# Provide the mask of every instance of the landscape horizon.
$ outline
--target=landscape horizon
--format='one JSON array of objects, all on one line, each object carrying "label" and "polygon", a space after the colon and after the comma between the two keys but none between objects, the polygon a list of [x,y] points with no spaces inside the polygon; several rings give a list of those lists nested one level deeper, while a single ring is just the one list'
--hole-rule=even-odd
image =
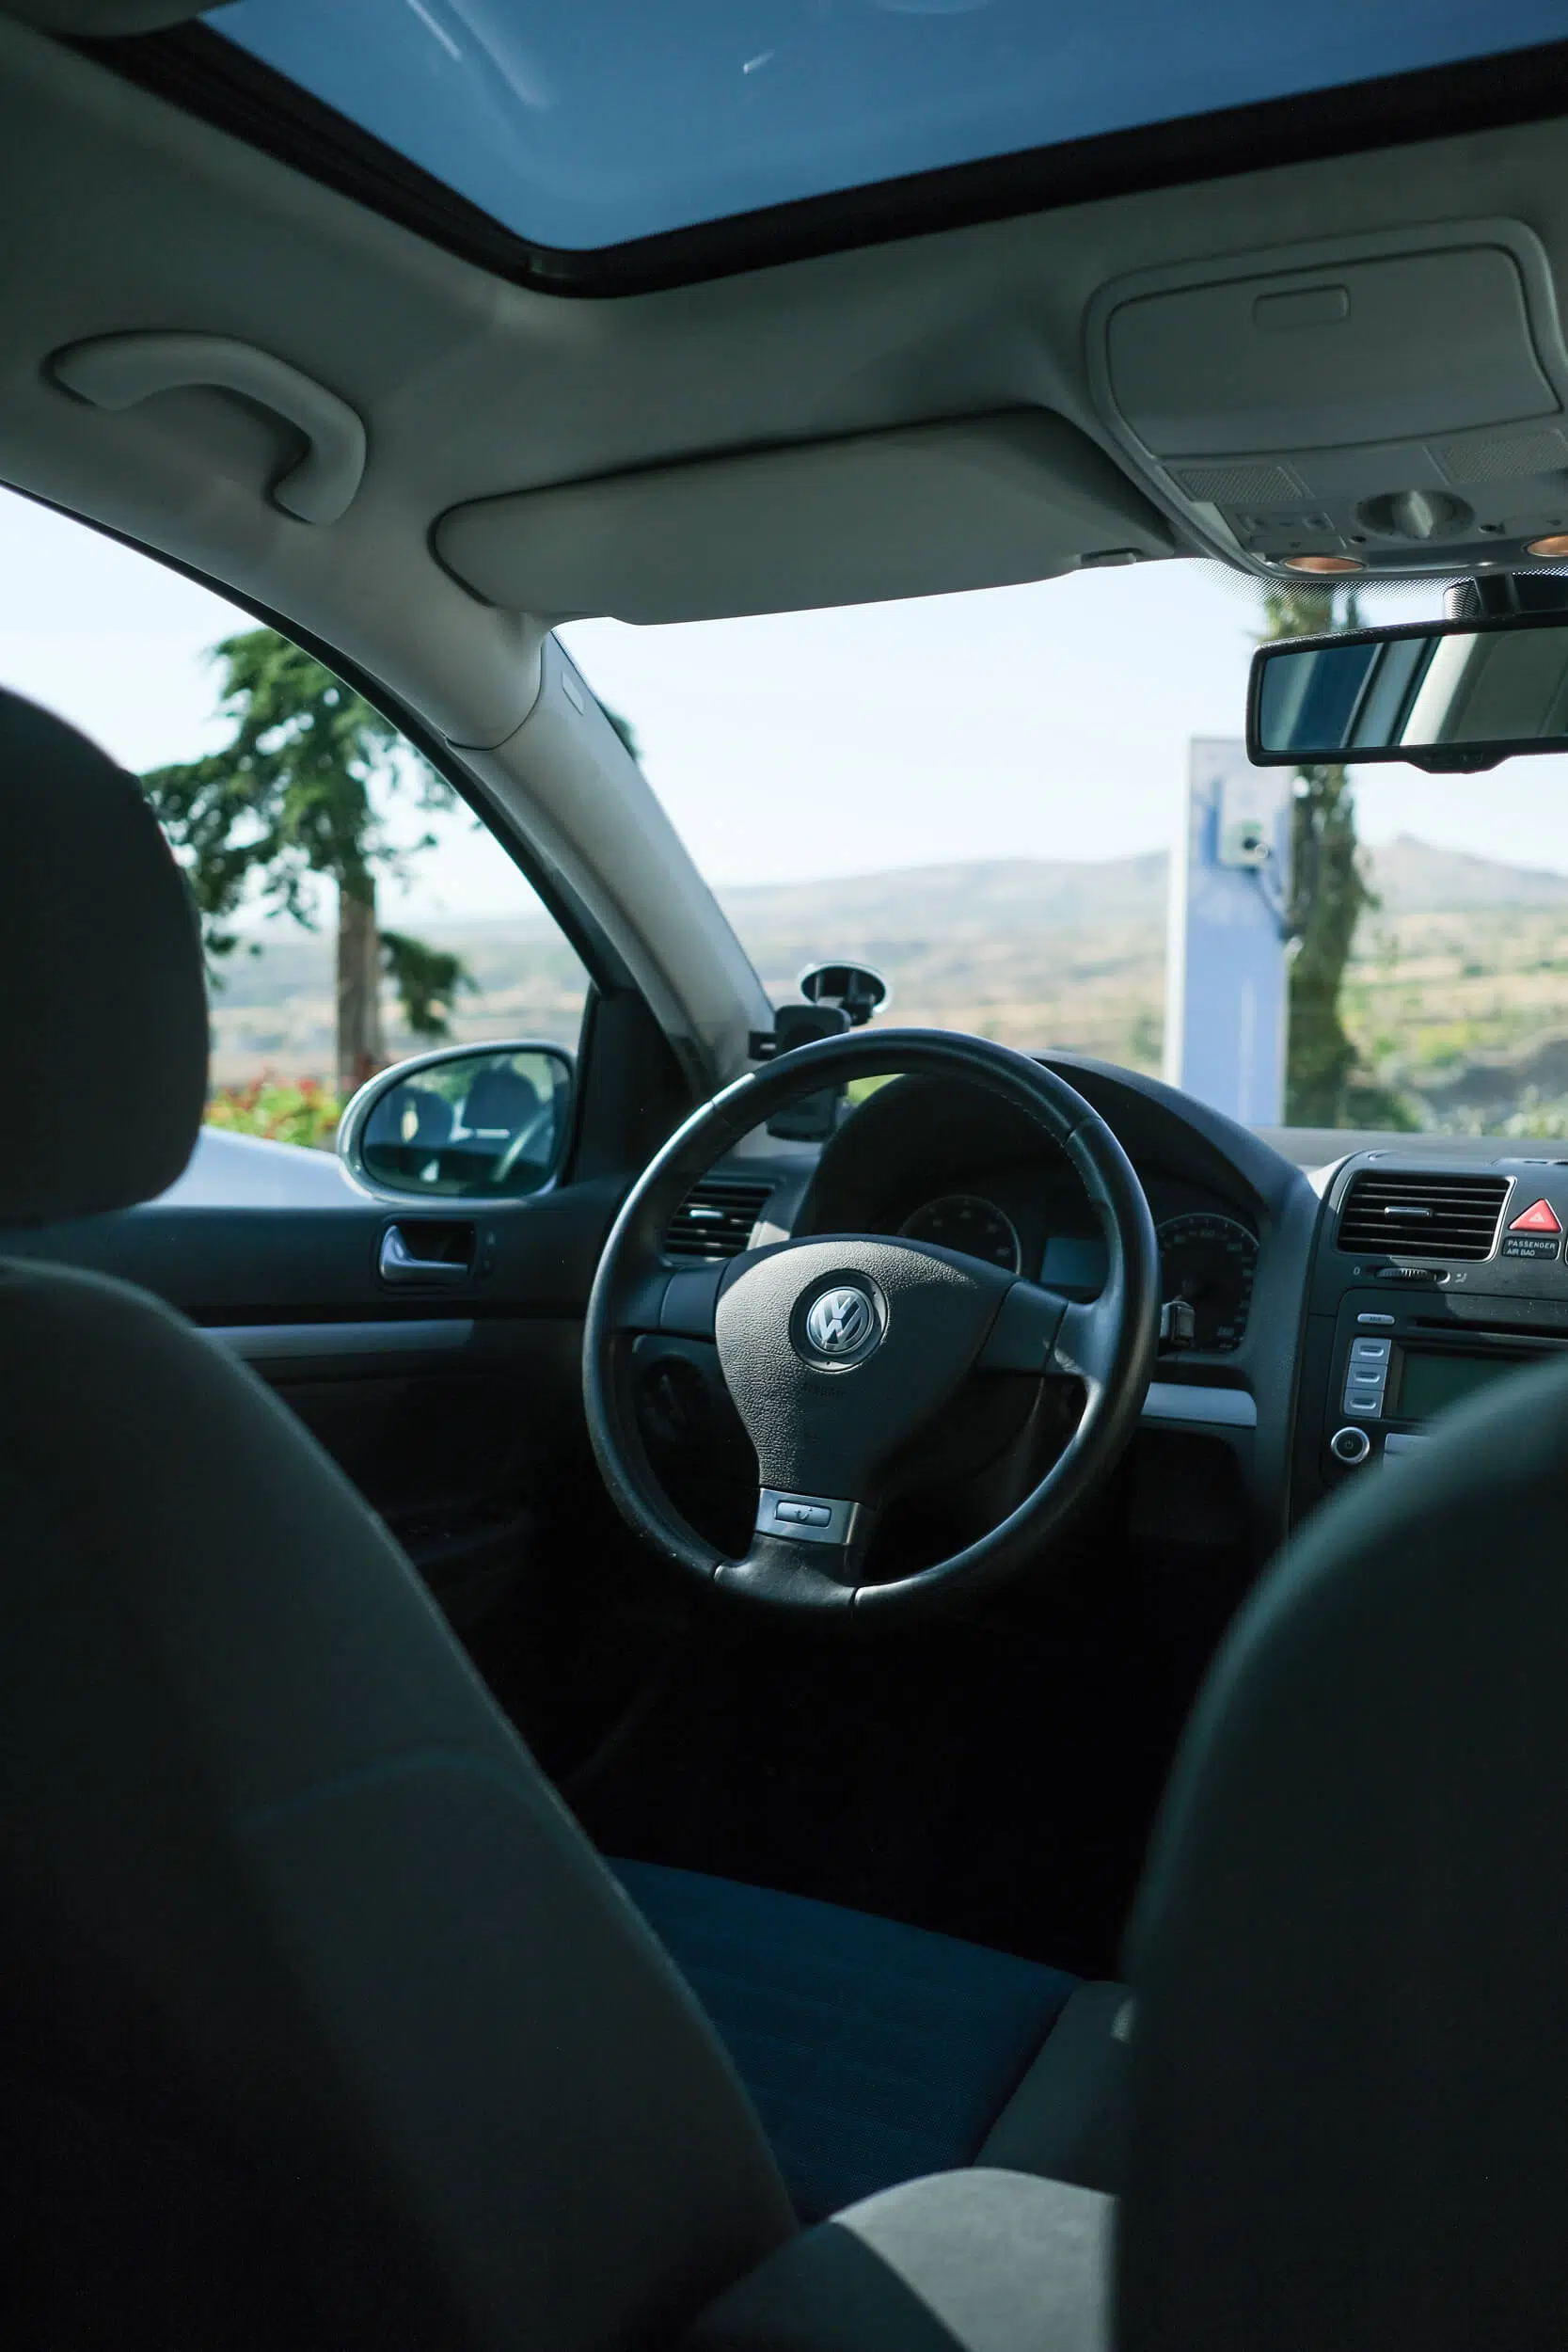
[{"label": "landscape horizon", "polygon": [[[903,1024],[966,1028],[1018,1045],[1081,1051],[1157,1073],[1162,1054],[1168,858],[1155,850],[1103,860],[980,860],[717,890],[773,1002],[787,1001],[807,963],[853,956],[874,963],[892,982],[891,1017]],[[1376,901],[1360,923],[1344,992],[1344,1016],[1368,1073],[1401,1095],[1421,1125],[1465,1131],[1513,1118],[1568,1119],[1568,874],[1448,850],[1405,834],[1362,853]],[[277,922],[249,931],[214,995],[214,1081],[231,1087],[268,1073],[293,1080],[330,1073],[333,1056],[332,934]],[[574,1042],[582,1001],[581,971],[542,911],[531,906],[515,916],[421,921],[423,936],[467,960],[480,990],[460,999],[451,1025],[458,1039],[532,1036]],[[388,1050],[398,1057],[420,1049],[388,1008]]]}]

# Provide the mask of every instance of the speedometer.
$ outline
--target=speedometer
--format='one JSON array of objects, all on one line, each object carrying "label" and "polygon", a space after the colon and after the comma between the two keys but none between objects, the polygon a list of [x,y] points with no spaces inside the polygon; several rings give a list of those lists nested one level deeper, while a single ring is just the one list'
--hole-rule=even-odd
[{"label": "speedometer", "polygon": [[1007,1216],[991,1202],[976,1196],[955,1195],[942,1197],[925,1203],[909,1217],[900,1230],[903,1236],[961,1252],[1016,1274],[1020,1271],[1022,1255],[1018,1233]]},{"label": "speedometer", "polygon": [[1159,1228],[1162,1301],[1184,1300],[1192,1307],[1194,1323],[1190,1345],[1211,1352],[1230,1352],[1240,1345],[1245,1330],[1259,1252],[1257,1238],[1235,1219],[1214,1213],[1192,1213],[1171,1218]]}]

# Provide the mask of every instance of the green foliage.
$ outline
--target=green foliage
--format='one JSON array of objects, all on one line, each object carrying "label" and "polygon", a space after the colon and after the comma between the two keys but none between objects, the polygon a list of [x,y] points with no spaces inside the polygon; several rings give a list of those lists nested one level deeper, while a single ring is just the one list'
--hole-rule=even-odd
[{"label": "green foliage", "polygon": [[[1416,1121],[1400,1099],[1357,1071],[1357,1053],[1340,1016],[1341,991],[1360,916],[1380,903],[1364,878],[1358,856],[1354,800],[1343,766],[1306,766],[1297,771],[1292,819],[1291,891],[1288,914],[1295,948],[1290,974],[1285,1118],[1290,1125],[1411,1127]],[[1265,635],[1271,639],[1324,633],[1338,627],[1354,628],[1360,621],[1353,590],[1340,607],[1332,587],[1269,583],[1264,594]]]},{"label": "green foliage", "polygon": [[311,1079],[285,1083],[266,1073],[245,1087],[214,1089],[204,1116],[208,1125],[276,1141],[331,1150],[342,1106],[339,1097]]},{"label": "green foliage", "polygon": [[459,956],[432,946],[406,935],[383,930],[379,935],[383,963],[402,1005],[408,1028],[415,1036],[431,1041],[449,1041],[451,1035],[450,1016],[455,996],[461,992],[477,993],[479,984]]},{"label": "green foliage", "polygon": [[634,760],[641,760],[641,747],[632,723],[607,705],[601,703],[600,707],[604,715]]},{"label": "green foliage", "polygon": [[[209,963],[231,954],[238,942],[231,919],[255,889],[266,909],[314,928],[313,878],[334,882],[344,897],[373,907],[376,876],[403,877],[412,857],[434,843],[432,834],[404,847],[391,842],[374,796],[392,787],[411,790],[422,810],[450,806],[451,787],[406,750],[392,723],[320,663],[270,628],[236,633],[212,649],[221,678],[219,708],[232,728],[224,748],[197,760],[153,770],[141,782],[185,872],[198,914]],[[386,961],[416,1035],[443,1035],[446,1008],[467,977],[458,962],[401,936]]]}]

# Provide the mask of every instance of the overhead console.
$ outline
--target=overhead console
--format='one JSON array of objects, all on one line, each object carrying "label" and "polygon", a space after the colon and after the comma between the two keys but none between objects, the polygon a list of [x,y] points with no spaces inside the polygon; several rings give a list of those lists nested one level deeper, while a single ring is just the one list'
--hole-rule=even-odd
[{"label": "overhead console", "polygon": [[1437,1415],[1520,1365],[1568,1347],[1568,1160],[1510,1158],[1449,1166],[1370,1152],[1349,1159],[1335,1180],[1321,1224],[1312,1278],[1294,1458],[1293,1518],[1342,1481],[1421,1448]]},{"label": "overhead console", "polygon": [[1513,220],[1472,220],[1374,233],[1144,271],[1104,286],[1088,310],[1088,364],[1101,417],[1152,495],[1219,555],[1268,571],[1314,555],[1384,575],[1469,572],[1479,564],[1528,564],[1531,541],[1568,532],[1568,369],[1548,261],[1536,234]]}]

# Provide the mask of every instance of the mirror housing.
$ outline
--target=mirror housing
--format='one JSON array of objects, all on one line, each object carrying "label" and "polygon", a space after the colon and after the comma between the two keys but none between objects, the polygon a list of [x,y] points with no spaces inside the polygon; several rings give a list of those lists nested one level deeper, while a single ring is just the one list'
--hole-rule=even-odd
[{"label": "mirror housing", "polygon": [[1275,641],[1257,648],[1250,673],[1246,727],[1247,755],[1258,767],[1403,761],[1433,773],[1482,771],[1509,756],[1568,752],[1568,611],[1525,611]]},{"label": "mirror housing", "polygon": [[809,966],[801,975],[798,983],[801,995],[812,1006],[843,1009],[848,1028],[863,1026],[890,1001],[890,987],[880,973],[868,965],[836,963]]},{"label": "mirror housing", "polygon": [[548,1042],[522,1041],[448,1047],[395,1064],[360,1087],[344,1110],[337,1141],[338,1155],[350,1178],[371,1192],[431,1200],[502,1200],[538,1194],[555,1180],[569,1135],[575,1074],[574,1059],[563,1048]]}]

